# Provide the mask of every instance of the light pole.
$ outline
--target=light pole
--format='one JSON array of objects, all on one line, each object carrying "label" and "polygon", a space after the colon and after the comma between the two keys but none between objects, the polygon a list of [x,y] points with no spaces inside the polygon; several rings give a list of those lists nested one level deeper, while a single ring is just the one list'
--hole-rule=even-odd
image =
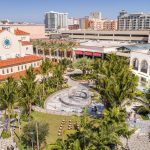
[{"label": "light pole", "polygon": [[37,150],[41,150],[39,148],[39,143],[38,130],[38,125],[36,121],[36,129],[37,141]]},{"label": "light pole", "polygon": [[34,133],[33,132],[29,132],[29,133],[31,136],[32,148],[32,150],[34,150],[33,145],[33,137],[32,137]]},{"label": "light pole", "polygon": [[20,115],[19,112],[17,118],[18,122],[19,132],[19,137],[20,135]]}]

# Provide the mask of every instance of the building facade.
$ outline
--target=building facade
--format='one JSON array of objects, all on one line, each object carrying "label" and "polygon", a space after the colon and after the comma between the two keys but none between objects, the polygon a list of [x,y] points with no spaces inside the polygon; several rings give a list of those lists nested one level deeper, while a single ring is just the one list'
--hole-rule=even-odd
[{"label": "building facade", "polygon": [[141,50],[132,51],[131,53],[130,64],[132,68],[133,73],[139,77],[139,85],[143,88],[147,87],[145,86],[150,86],[150,50],[141,49]]},{"label": "building facade", "polygon": [[138,13],[127,14],[129,13],[127,12],[123,10],[124,11],[121,11],[118,17],[118,30],[139,30],[150,29],[150,14],[142,13],[144,12]]},{"label": "building facade", "polygon": [[5,24],[0,24],[0,30],[4,29],[8,29],[13,28],[15,31],[17,28],[26,32],[30,33],[30,38],[33,39],[42,39],[46,38],[45,33],[45,25],[43,24],[27,24],[29,23],[25,24],[20,24],[16,23],[10,24],[12,23],[9,23]]},{"label": "building facade", "polygon": [[49,13],[48,11],[45,15],[45,25],[46,31],[57,31],[59,29],[67,29],[68,27],[68,13],[62,13],[51,11]]},{"label": "building facade", "polygon": [[102,17],[102,16],[101,12],[98,12],[94,11],[96,12],[91,12],[89,16],[90,19],[100,19],[101,21]]},{"label": "building facade", "polygon": [[117,20],[105,20],[103,23],[103,30],[117,30]]},{"label": "building facade", "polygon": [[17,77],[24,75],[27,69],[31,66],[34,68],[39,68],[40,64],[41,64],[42,58],[33,54],[33,47],[31,42],[30,41],[30,34],[26,32],[19,29],[15,29],[11,28],[10,29],[0,30],[0,80],[3,80],[10,76]]}]

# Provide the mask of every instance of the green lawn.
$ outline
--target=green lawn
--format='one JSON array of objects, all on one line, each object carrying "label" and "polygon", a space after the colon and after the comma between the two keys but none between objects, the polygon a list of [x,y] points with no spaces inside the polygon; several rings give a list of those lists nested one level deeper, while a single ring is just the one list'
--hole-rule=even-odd
[{"label": "green lawn", "polygon": [[[46,149],[43,150],[49,150],[50,148],[50,144],[54,144],[57,139],[60,138],[61,138],[61,136],[57,136],[58,130],[62,120],[64,120],[62,119],[66,120],[66,125],[65,123],[64,129],[63,131],[67,130],[67,127],[69,123],[69,120],[73,120],[71,121],[75,120],[76,117],[72,116],[68,116],[54,115],[48,114],[37,112],[32,112],[32,116],[34,120],[36,120],[40,122],[45,122],[49,124],[49,133],[46,140],[47,144],[48,145]],[[26,123],[24,122],[22,122],[22,129],[23,127]],[[23,150],[22,146],[20,145],[19,147]],[[18,132],[16,129],[16,133],[18,134]],[[65,134],[64,137],[65,139]]]},{"label": "green lawn", "polygon": [[49,124],[49,136],[47,138],[47,144],[50,144],[55,143],[55,142],[58,137],[57,135],[58,131],[60,125],[62,120],[64,119],[67,120],[67,124],[69,120],[73,118],[72,117],[64,116],[53,115],[36,112],[33,112],[32,115],[35,121],[36,120],[40,122],[45,122]]},{"label": "green lawn", "polygon": [[91,79],[91,75],[89,74],[84,75],[82,74],[72,74],[71,77],[72,79],[77,80],[86,80]]}]

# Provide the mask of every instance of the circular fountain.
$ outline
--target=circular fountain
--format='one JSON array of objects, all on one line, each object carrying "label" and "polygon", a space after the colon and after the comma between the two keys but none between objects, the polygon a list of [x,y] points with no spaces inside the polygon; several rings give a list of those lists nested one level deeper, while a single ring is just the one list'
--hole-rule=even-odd
[{"label": "circular fountain", "polygon": [[83,108],[84,107],[89,106],[91,103],[91,94],[89,90],[85,87],[81,85],[77,86],[75,86],[69,89],[66,89],[55,94],[51,96],[47,99],[46,108],[47,110],[51,110],[59,112],[68,112],[81,113]]}]

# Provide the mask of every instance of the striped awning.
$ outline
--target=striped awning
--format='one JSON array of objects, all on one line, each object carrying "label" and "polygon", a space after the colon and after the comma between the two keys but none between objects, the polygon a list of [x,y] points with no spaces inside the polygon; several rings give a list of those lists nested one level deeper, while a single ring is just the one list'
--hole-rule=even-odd
[{"label": "striped awning", "polygon": [[92,52],[86,51],[83,53],[87,56],[92,56],[94,54]]},{"label": "striped awning", "polygon": [[102,53],[96,52],[95,53],[94,51],[93,56],[100,57],[102,56]]},{"label": "striped awning", "polygon": [[77,50],[76,49],[75,54],[79,55],[83,55],[83,51]]}]

